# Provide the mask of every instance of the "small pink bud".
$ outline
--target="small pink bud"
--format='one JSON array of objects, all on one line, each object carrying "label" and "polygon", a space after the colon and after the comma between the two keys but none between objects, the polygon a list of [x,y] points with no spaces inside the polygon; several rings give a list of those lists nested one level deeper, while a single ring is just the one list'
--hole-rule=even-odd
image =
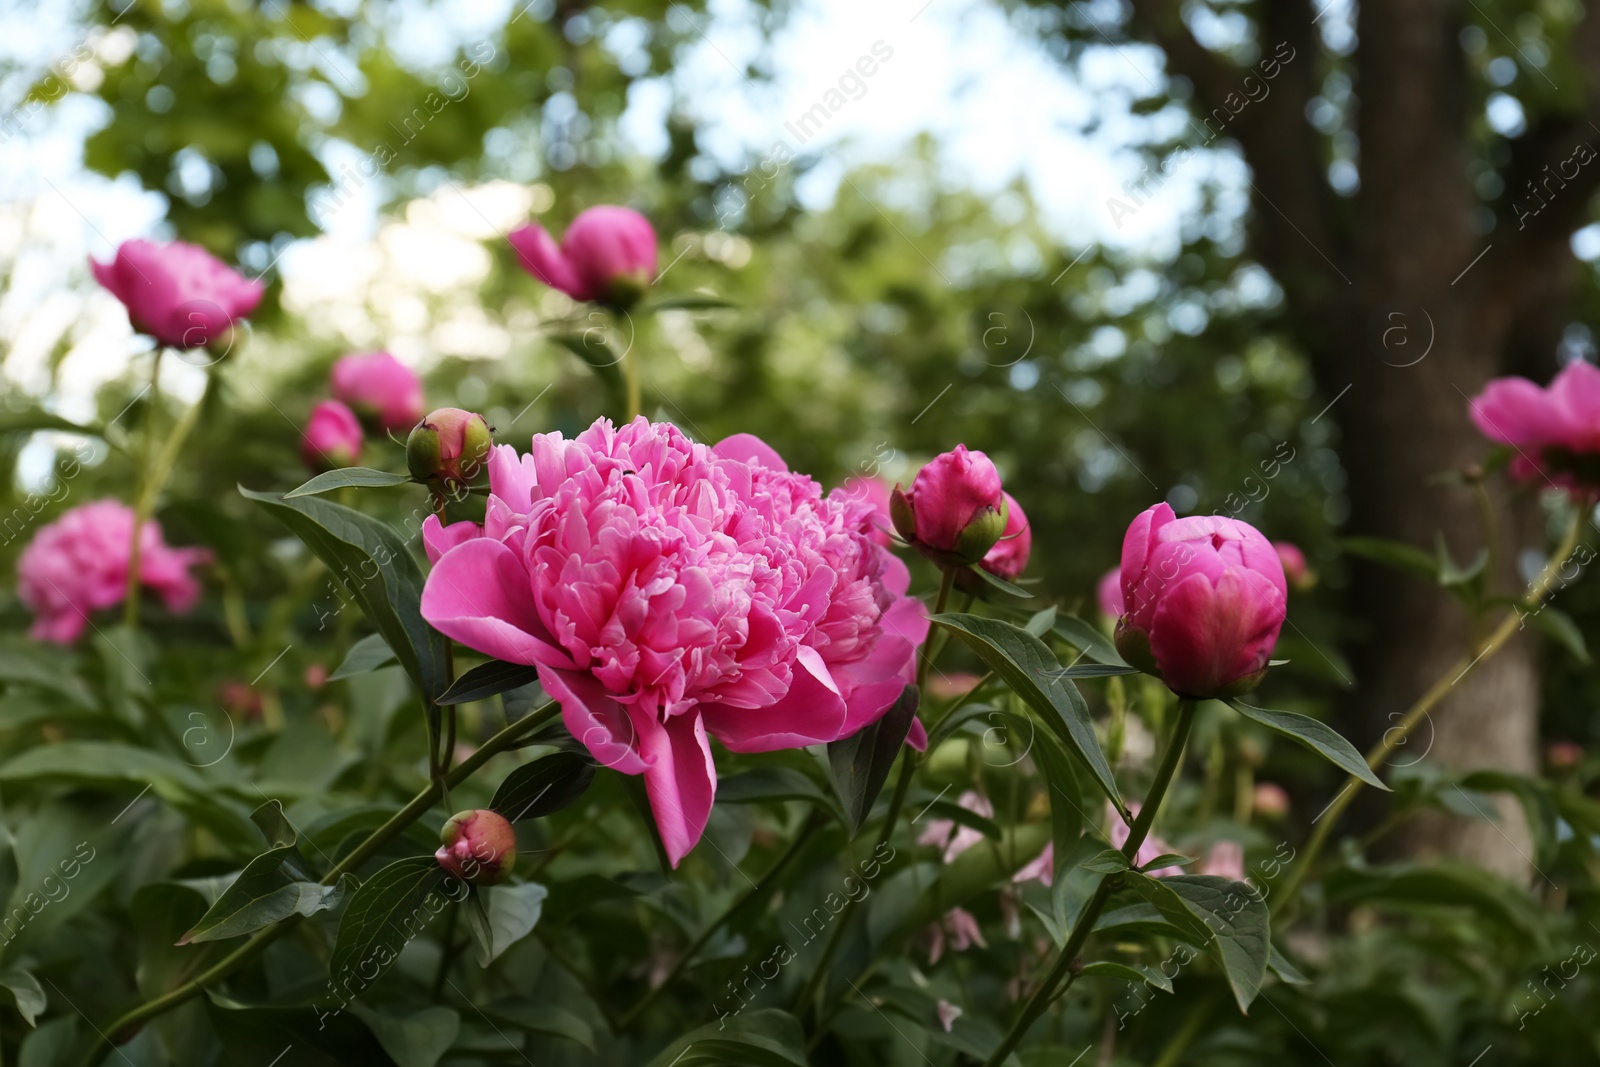
[{"label": "small pink bud", "polygon": [[326,400],[319,403],[313,408],[301,441],[301,456],[306,465],[314,471],[326,471],[355,464],[360,454],[363,443],[363,434],[358,418],[345,404],[334,400]]},{"label": "small pink bud", "polygon": [[1122,551],[1121,582],[1125,611],[1116,629],[1116,646],[1128,663],[1159,676],[1176,694],[1195,699],[1226,697],[1250,690],[1264,673],[1284,620],[1288,586],[1275,548],[1252,525],[1221,516],[1194,516],[1178,519],[1168,504],[1161,503],[1138,515],[1127,531]]},{"label": "small pink bud", "polygon": [[1309,568],[1306,558],[1299,547],[1287,541],[1271,542],[1278,555],[1289,585],[1298,591],[1307,591],[1316,585],[1317,574]]},{"label": "small pink bud", "polygon": [[1007,520],[1002,534],[982,559],[979,565],[989,572],[1009,581],[1019,577],[1028,563],[1031,552],[1031,531],[1027,517],[1014,498],[1007,492],[1003,496],[1007,506]]},{"label": "small pink bud", "polygon": [[508,236],[525,269],[534,277],[579,301],[598,301],[625,308],[637,301],[654,279],[657,262],[657,239],[649,222],[641,214],[626,207],[603,205],[585,210],[573,220],[559,246],[544,228],[533,223],[516,229]]},{"label": "small pink bud", "polygon": [[1290,806],[1289,797],[1280,785],[1269,782],[1262,782],[1256,785],[1253,795],[1253,806],[1255,811],[1267,819],[1278,819],[1287,814]]},{"label": "small pink bud", "polygon": [[457,813],[444,824],[441,833],[442,847],[434,854],[442,869],[472,885],[494,885],[506,880],[514,866],[516,854],[516,841],[514,829],[504,817],[490,810],[480,809]]},{"label": "small pink bud", "polygon": [[335,363],[330,374],[330,384],[334,397],[347,405],[365,422],[377,430],[400,431],[413,426],[425,412],[422,384],[418,376],[389,353],[381,352],[345,355]]},{"label": "small pink bud", "polygon": [[304,678],[306,686],[313,690],[319,690],[326,684],[329,674],[328,668],[324,664],[315,663],[308,666],[305,670]]},{"label": "small pink bud", "polygon": [[123,242],[111,263],[89,262],[95,278],[124,304],[134,327],[165,345],[181,348],[199,348],[225,339],[237,321],[251,314],[264,294],[260,280],[248,280],[198,246],[182,242],[161,245],[138,239]]},{"label": "small pink bud", "polygon": [[909,491],[896,490],[891,496],[891,514],[897,530],[926,555],[943,564],[970,564],[982,560],[1006,530],[1009,509],[998,472],[985,454],[958,444],[955,449],[936,457],[918,472]]},{"label": "small pink bud", "polygon": [[412,430],[407,443],[407,465],[412,476],[423,481],[439,480],[448,485],[467,485],[481,472],[492,444],[492,429],[481,415],[456,408],[441,408],[430,413]]}]

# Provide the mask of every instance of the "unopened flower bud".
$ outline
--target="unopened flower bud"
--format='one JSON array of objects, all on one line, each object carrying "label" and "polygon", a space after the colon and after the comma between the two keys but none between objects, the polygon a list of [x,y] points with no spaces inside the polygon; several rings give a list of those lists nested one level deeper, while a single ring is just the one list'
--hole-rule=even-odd
[{"label": "unopened flower bud", "polygon": [[504,817],[491,810],[479,809],[457,813],[444,824],[441,833],[442,847],[436,851],[435,857],[442,869],[470,884],[490,886],[503,882],[509,875],[514,865],[516,854],[516,841],[514,829]]},{"label": "unopened flower bud", "polygon": [[942,565],[968,565],[981,561],[1005,532],[1009,510],[997,469],[984,453],[960,446],[937,457],[918,472],[909,491],[896,490],[891,497],[891,517],[898,531],[919,550]]},{"label": "unopened flower bud", "polygon": [[442,408],[429,413],[412,431],[407,442],[407,463],[410,473],[420,481],[439,481],[455,485],[465,485],[481,471],[492,444],[492,430],[481,415],[455,408]]}]

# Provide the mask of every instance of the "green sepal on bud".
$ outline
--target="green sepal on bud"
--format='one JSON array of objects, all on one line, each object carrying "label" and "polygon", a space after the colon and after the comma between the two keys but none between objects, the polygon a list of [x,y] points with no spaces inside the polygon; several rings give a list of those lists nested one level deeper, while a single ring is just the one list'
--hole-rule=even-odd
[{"label": "green sepal on bud", "polygon": [[975,514],[958,536],[955,553],[962,563],[974,564],[982,560],[1004,534],[1010,505],[1002,499],[1001,506],[997,508],[984,508]]}]

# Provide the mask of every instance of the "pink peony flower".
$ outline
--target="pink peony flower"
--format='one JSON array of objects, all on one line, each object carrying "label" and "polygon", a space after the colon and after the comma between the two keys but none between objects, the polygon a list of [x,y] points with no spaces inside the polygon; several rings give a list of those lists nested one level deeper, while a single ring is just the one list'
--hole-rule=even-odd
[{"label": "pink peony flower", "polygon": [[[121,604],[125,596],[134,523],[133,510],[109,498],[75,507],[41,529],[18,560],[18,598],[37,615],[29,634],[36,639],[66,644],[75,641],[89,623],[89,613]],[[139,572],[141,584],[158,594],[171,612],[185,612],[194,606],[201,593],[199,582],[189,574],[189,567],[209,561],[211,553],[203,548],[172,548],[165,544],[160,526],[151,519],[141,529]]]},{"label": "pink peony flower", "polygon": [[1255,785],[1252,801],[1254,811],[1269,819],[1280,818],[1288,813],[1290,802],[1288,795],[1281,786],[1270,782],[1262,782]]},{"label": "pink peony flower", "polygon": [[1007,506],[998,471],[985,454],[959,444],[951,451],[937,456],[918,472],[909,491],[896,488],[891,495],[891,513],[897,531],[915,546],[938,559],[945,556],[963,564],[980,561],[1005,531]]},{"label": "pink peony flower", "polygon": [[881,717],[914,678],[915,656],[929,626],[920,602],[906,595],[910,576],[904,564],[871,541],[868,510],[841,492],[825,496],[812,479],[790,472],[772,448],[745,434],[710,447],[691,442],[679,429],[640,418],[618,429],[602,419],[571,441],[557,433],[537,435],[525,457],[504,444],[490,450],[490,490],[484,524],[424,522],[424,542],[434,566],[422,595],[422,615],[442,633],[489,656],[537,667],[544,689],[560,702],[566,726],[600,762],[626,774],[642,774],[664,845],[674,865],[695,845],[708,818],[717,782],[708,737],[738,752],[758,752],[823,743],[851,735]]},{"label": "pink peony flower", "polygon": [[[951,819],[936,818],[930,820],[918,840],[918,844],[943,846],[943,862],[949,863],[970,848],[983,840],[983,833],[973,828],[957,824]],[[992,804],[983,796],[975,791],[967,791],[960,796],[957,802],[958,806],[981,816],[992,819],[994,815]]]},{"label": "pink peony flower", "polygon": [[1205,856],[1198,873],[1227,878],[1237,882],[1245,880],[1243,845],[1238,841],[1225,840],[1214,843]]},{"label": "pink peony flower", "polygon": [[949,910],[940,921],[930,925],[930,938],[929,964],[934,966],[943,955],[946,944],[946,935],[949,934],[949,946],[954,951],[963,952],[975,945],[982,948],[988,947],[976,918],[964,908],[956,907]]},{"label": "pink peony flower", "polygon": [[956,1020],[964,1014],[963,1009],[942,998],[937,1001],[936,1011],[940,1024],[946,1033],[950,1033]]},{"label": "pink peony flower", "polygon": [[1272,545],[1252,525],[1220,516],[1194,516],[1178,519],[1164,502],[1141,513],[1128,528],[1123,547],[1120,581],[1126,610],[1116,630],[1116,645],[1128,663],[1159,674],[1168,687],[1185,698],[1206,699],[1248,689],[1265,670],[1284,619],[1288,591],[1283,568]]},{"label": "pink peony flower", "polygon": [[1491,440],[1514,447],[1517,453],[1510,463],[1509,473],[1520,481],[1541,477],[1568,488],[1593,487],[1596,483],[1595,455],[1600,452],[1600,368],[1578,359],[1562,369],[1546,389],[1522,377],[1505,377],[1491,380],[1470,404],[1470,417],[1482,433]]},{"label": "pink peony flower", "polygon": [[536,224],[523,225],[508,236],[525,270],[537,279],[579,301],[602,301],[622,306],[633,303],[654,280],[657,262],[656,236],[648,220],[630,208],[607,205],[586,209],[573,220],[559,246],[544,228]]},{"label": "pink peony flower", "polygon": [[1053,883],[1054,854],[1053,842],[1048,842],[1039,856],[1019,869],[1013,876],[1012,883],[1021,883],[1036,880],[1049,888]]},{"label": "pink peony flower", "polygon": [[1119,619],[1125,613],[1121,583],[1121,572],[1119,567],[1114,567],[1106,572],[1098,582],[1096,590],[1097,605],[1103,617],[1113,622]]},{"label": "pink peony flower", "polygon": [[364,439],[359,420],[345,404],[335,400],[318,402],[313,408],[302,436],[300,450],[303,462],[314,471],[323,471],[354,465],[359,457]]},{"label": "pink peony flower", "polygon": [[1008,493],[1002,493],[1007,506],[1007,519],[1001,536],[978,564],[989,572],[1009,581],[1018,577],[1026,567],[1031,553],[1031,531],[1027,517],[1015,499]]},{"label": "pink peony flower", "polygon": [[422,382],[415,372],[402,364],[388,352],[346,355],[334,363],[330,375],[331,390],[335,398],[345,404],[362,419],[378,429],[388,431],[406,431],[421,419],[425,411]]},{"label": "pink peony flower", "polygon": [[1287,541],[1273,541],[1272,545],[1278,556],[1288,582],[1295,590],[1306,591],[1315,585],[1317,576],[1309,567],[1305,555],[1299,547]]},{"label": "pink peony flower", "polygon": [[448,819],[441,831],[441,846],[435,853],[436,860],[444,870],[470,884],[479,885],[496,885],[508,878],[516,860],[516,840],[514,827],[501,815],[487,808],[460,812]]},{"label": "pink peony flower", "polygon": [[260,280],[247,280],[200,247],[180,241],[162,245],[138,239],[123,242],[111,263],[89,260],[94,277],[124,304],[134,327],[170,347],[200,348],[226,335],[236,321],[249,315],[258,304],[264,291]]},{"label": "pink peony flower", "polygon": [[870,535],[874,542],[884,547],[891,547],[893,539],[890,532],[892,528],[889,510],[890,488],[880,478],[859,476],[846,480],[843,489],[844,493],[858,500],[862,506],[869,510]]}]

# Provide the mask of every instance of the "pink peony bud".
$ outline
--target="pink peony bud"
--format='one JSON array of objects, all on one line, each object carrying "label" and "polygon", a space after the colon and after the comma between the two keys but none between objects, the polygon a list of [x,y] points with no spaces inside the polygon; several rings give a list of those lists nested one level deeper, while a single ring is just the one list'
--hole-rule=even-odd
[{"label": "pink peony bud", "polygon": [[365,422],[376,429],[387,431],[405,430],[415,425],[425,412],[422,383],[416,374],[388,353],[382,351],[365,354],[351,354],[340,358],[331,369],[330,382],[334,397],[348,406]]},{"label": "pink peony bud", "polygon": [[412,476],[422,481],[439,480],[448,485],[467,485],[482,471],[492,443],[492,429],[481,415],[456,408],[442,408],[429,413],[412,431],[407,442],[407,464]]},{"label": "pink peony bud", "polygon": [[1124,606],[1121,585],[1121,568],[1113,568],[1104,574],[1097,584],[1096,593],[1097,604],[1102,615],[1108,620],[1114,622],[1120,618],[1124,612]]},{"label": "pink peony bud", "polygon": [[1225,697],[1249,690],[1264,673],[1284,619],[1287,589],[1283,568],[1271,543],[1250,524],[1216,515],[1180,518],[1163,502],[1138,515],[1128,529],[1123,546],[1121,580],[1125,611],[1116,629],[1116,648],[1130,664],[1157,675],[1178,695],[1194,699]]},{"label": "pink peony bud", "polygon": [[1317,576],[1309,567],[1304,554],[1298,546],[1286,541],[1276,541],[1272,543],[1282,565],[1288,582],[1296,591],[1307,591],[1316,584]]},{"label": "pink peony bud", "polygon": [[968,564],[982,560],[1007,528],[1007,501],[997,469],[984,453],[957,444],[954,450],[936,457],[918,472],[909,491],[895,489],[891,496],[891,514],[897,530],[916,547],[938,562]]},{"label": "pink peony bud", "polygon": [[587,209],[573,220],[559,246],[545,229],[537,224],[523,225],[508,236],[525,269],[534,277],[579,301],[599,301],[623,308],[632,305],[652,283],[657,265],[657,239],[648,220],[630,208],[606,205]]},{"label": "pink peony bud", "polygon": [[1594,460],[1600,455],[1600,368],[1579,359],[1562,368],[1546,389],[1522,377],[1505,377],[1491,380],[1471,403],[1470,416],[1481,432],[1492,441],[1512,446],[1516,452],[1507,470],[1516,480],[1545,479],[1570,489],[1590,489],[1600,483],[1600,468]]},{"label": "pink peony bud", "polygon": [[1026,515],[1012,496],[1008,492],[1003,494],[1006,505],[1007,520],[1001,537],[985,555],[979,565],[989,572],[1007,580],[1015,580],[1026,567],[1031,553],[1031,531]]},{"label": "pink peony bud", "polygon": [[328,682],[329,672],[327,666],[318,662],[307,666],[304,673],[304,683],[310,690],[319,690]]},{"label": "pink peony bud", "polygon": [[479,809],[457,813],[446,822],[441,831],[442,847],[436,851],[435,858],[444,870],[470,884],[491,886],[505,881],[514,866],[516,855],[516,841],[514,829],[504,817],[491,810]]},{"label": "pink peony bud", "polygon": [[264,287],[259,280],[247,280],[200,247],[183,242],[159,245],[141,239],[123,242],[111,263],[89,262],[95,278],[124,304],[134,327],[166,345],[183,348],[204,347],[226,336],[236,321],[250,314],[260,301]]},{"label": "pink peony bud", "polygon": [[1584,753],[1583,747],[1571,741],[1558,741],[1550,744],[1546,751],[1547,762],[1553,768],[1567,769],[1578,766],[1583,761]]},{"label": "pink peony bud", "polygon": [[363,443],[363,433],[358,419],[346,405],[338,401],[330,400],[320,402],[313,408],[301,441],[301,456],[306,465],[314,471],[324,471],[354,465],[359,457]]},{"label": "pink peony bud", "polygon": [[1252,803],[1255,811],[1268,819],[1277,819],[1287,814],[1290,804],[1288,795],[1282,787],[1272,782],[1261,782],[1255,786]]},{"label": "pink peony bud", "polygon": [[[125,599],[134,524],[134,511],[118,501],[107,499],[84,504],[66,511],[58,520],[42,527],[17,560],[17,598],[37,615],[29,636],[62,644],[73,643],[90,624],[90,613],[119,604]],[[201,595],[201,586],[188,569],[211,559],[210,551],[198,548],[172,548],[165,543],[160,525],[152,519],[143,525],[140,536],[140,583],[160,596],[170,612],[184,612],[193,607]]]}]

